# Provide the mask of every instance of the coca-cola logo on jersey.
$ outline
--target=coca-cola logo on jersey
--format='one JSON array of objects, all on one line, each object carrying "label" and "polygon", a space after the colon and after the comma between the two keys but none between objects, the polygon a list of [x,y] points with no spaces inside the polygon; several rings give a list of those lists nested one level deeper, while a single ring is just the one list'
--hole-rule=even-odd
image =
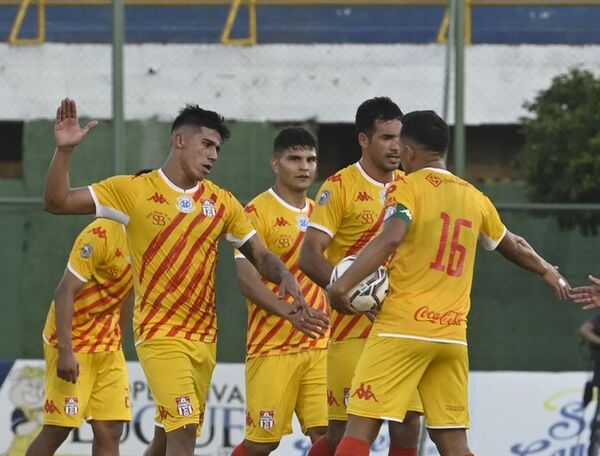
[{"label": "coca-cola logo on jersey", "polygon": [[431,310],[428,306],[424,306],[416,310],[413,320],[421,322],[428,322],[444,326],[459,326],[466,322],[465,313],[453,311],[447,311],[442,313]]}]

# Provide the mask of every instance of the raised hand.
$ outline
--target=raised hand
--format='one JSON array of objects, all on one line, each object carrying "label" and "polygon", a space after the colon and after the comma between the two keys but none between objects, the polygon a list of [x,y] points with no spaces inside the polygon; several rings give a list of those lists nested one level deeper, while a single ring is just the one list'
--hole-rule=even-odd
[{"label": "raised hand", "polygon": [[61,101],[61,104],[57,110],[55,123],[54,134],[57,148],[62,149],[66,149],[73,148],[79,144],[91,129],[92,129],[99,123],[94,120],[90,121],[85,127],[81,128],[77,114],[76,101],[66,98]]},{"label": "raised hand", "polygon": [[576,287],[569,291],[569,298],[574,302],[580,304],[585,304],[582,308],[586,310],[592,309],[600,306],[600,279],[599,279],[589,274],[588,278],[592,284],[592,285]]}]

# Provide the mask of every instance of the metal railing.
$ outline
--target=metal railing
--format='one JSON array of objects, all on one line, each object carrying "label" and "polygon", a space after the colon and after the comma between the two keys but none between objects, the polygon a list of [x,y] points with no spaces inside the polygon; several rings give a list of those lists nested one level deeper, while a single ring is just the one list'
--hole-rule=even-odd
[{"label": "metal railing", "polygon": [[[229,12],[221,34],[221,40],[222,44],[243,45],[253,45],[257,43],[258,35],[258,29],[256,9],[262,6],[277,6],[281,7],[292,6],[390,6],[444,6],[446,10],[438,31],[437,38],[438,43],[445,43],[448,35],[449,21],[448,0],[125,0],[124,5],[132,6],[229,6]],[[47,6],[90,6],[111,5],[111,0],[0,0],[0,6],[20,6],[10,34],[9,42],[14,45],[34,45],[44,43],[46,34],[46,22],[45,11]],[[465,0],[465,40],[467,44],[471,43],[472,31],[472,7],[533,5],[546,6],[600,6],[600,0]],[[29,7],[34,5],[38,7],[38,29],[36,38],[18,38]],[[231,39],[231,32],[237,19],[239,11],[244,6],[248,7],[248,37]]]}]

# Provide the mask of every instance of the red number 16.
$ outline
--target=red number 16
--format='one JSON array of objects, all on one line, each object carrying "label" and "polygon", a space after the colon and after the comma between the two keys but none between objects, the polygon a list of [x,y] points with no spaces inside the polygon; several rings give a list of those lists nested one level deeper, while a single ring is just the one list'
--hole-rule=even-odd
[{"label": "red number 16", "polygon": [[463,227],[467,228],[471,228],[472,222],[465,219],[459,218],[455,221],[452,234],[452,240],[450,246],[450,252],[447,266],[443,262],[447,246],[451,222],[451,216],[442,211],[441,216],[443,223],[441,236],[435,261],[430,264],[430,268],[439,271],[446,272],[449,276],[458,277],[462,275],[467,252],[465,246],[459,243],[460,232]]}]

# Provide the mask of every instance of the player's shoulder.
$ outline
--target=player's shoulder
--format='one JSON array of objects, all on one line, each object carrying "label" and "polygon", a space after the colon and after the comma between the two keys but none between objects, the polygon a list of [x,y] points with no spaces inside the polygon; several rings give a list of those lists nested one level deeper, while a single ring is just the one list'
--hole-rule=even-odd
[{"label": "player's shoulder", "polygon": [[264,212],[269,213],[273,206],[273,199],[269,192],[270,191],[264,191],[256,196],[248,202],[245,207],[245,212],[250,213],[254,213],[257,215]]},{"label": "player's shoulder", "polygon": [[360,175],[360,171],[359,171],[356,163],[354,163],[341,169],[336,172],[328,177],[325,181],[325,183],[340,184],[347,184],[352,183],[354,179]]},{"label": "player's shoulder", "polygon": [[235,195],[228,189],[219,185],[212,181],[207,179],[202,180],[202,184],[208,193],[214,193],[218,200],[222,200],[226,203],[228,202],[235,201],[239,202]]}]

